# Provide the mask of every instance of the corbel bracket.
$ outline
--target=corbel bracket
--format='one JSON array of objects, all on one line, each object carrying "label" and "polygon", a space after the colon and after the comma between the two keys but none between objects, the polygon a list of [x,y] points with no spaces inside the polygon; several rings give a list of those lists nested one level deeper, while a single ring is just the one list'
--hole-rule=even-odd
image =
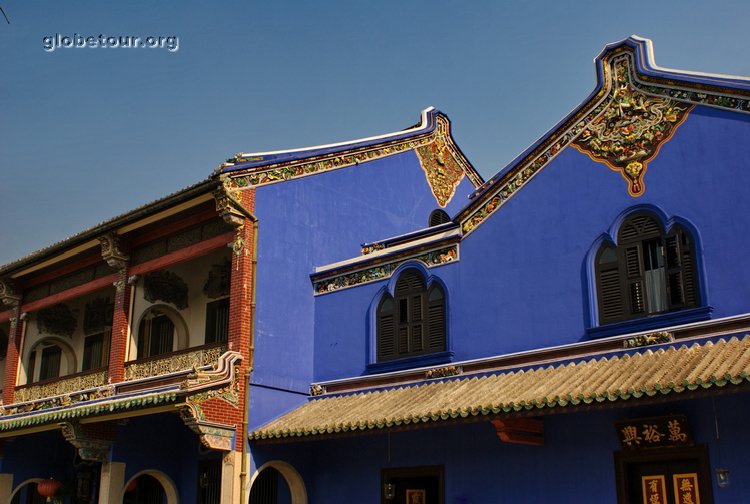
[{"label": "corbel bracket", "polygon": [[495,419],[491,421],[496,430],[498,438],[503,442],[519,444],[534,445],[539,446],[543,445],[543,420],[534,418],[507,418],[503,419]]}]

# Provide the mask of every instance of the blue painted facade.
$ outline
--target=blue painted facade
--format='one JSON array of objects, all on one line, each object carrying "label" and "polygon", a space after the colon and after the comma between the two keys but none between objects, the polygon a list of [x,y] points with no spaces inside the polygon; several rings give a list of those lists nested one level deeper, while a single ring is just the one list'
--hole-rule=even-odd
[{"label": "blue painted facade", "polygon": [[[387,238],[427,227],[429,215],[438,206],[414,151],[404,153],[360,165],[257,188],[255,213],[259,221],[257,297],[254,370],[251,379],[252,389],[264,388],[263,399],[256,399],[251,392],[251,429],[287,410],[287,404],[303,402],[314,379],[315,339],[315,304],[309,275],[316,266],[347,259],[360,253],[360,243]],[[465,177],[458,185],[455,195],[445,209],[449,213],[455,213],[463,206],[475,186]]]},{"label": "blue painted facade", "polygon": [[[750,161],[745,150],[750,141],[750,115],[747,111],[748,81],[740,78],[721,79],[689,75],[657,68],[649,59],[649,43],[635,37],[607,47],[597,60],[599,83],[586,102],[475,193],[468,205],[452,214],[454,225],[444,228],[460,235],[457,260],[428,266],[418,258],[425,234],[404,240],[413,244],[411,256],[403,243],[376,259],[352,259],[361,272],[378,266],[386,257],[395,262],[395,271],[388,277],[319,293],[314,297],[314,333],[307,361],[313,382],[322,389],[321,402],[345,395],[419,384],[419,372],[450,364],[476,366],[477,360],[547,351],[561,355],[556,362],[575,362],[590,356],[587,345],[678,328],[709,328],[724,320],[743,320],[750,311],[750,274],[736,255],[750,245],[747,229],[750,204],[744,194],[750,185]],[[697,398],[686,396],[661,404],[631,402],[598,405],[592,411],[559,408],[544,418],[544,446],[529,446],[500,442],[490,421],[392,429],[379,428],[362,433],[293,434],[299,436],[251,442],[254,468],[263,468],[275,461],[292,465],[302,478],[309,502],[404,503],[402,495],[387,499],[382,487],[387,469],[441,466],[444,478],[440,503],[527,502],[618,502],[615,455],[622,451],[615,426],[617,420],[679,414],[688,416],[696,445],[707,449],[713,503],[746,502],[748,470],[743,458],[748,446],[746,387],[738,387],[735,394]],[[628,176],[572,146],[564,131],[605,95],[607,61],[628,50],[640,78],[681,79],[682,88],[696,89],[710,81],[744,98],[729,108],[701,98],[647,160],[641,195],[628,193]],[[615,243],[623,221],[640,212],[652,216],[667,233],[676,225],[688,231],[694,240],[697,306],[610,324],[600,324],[595,263],[598,249],[605,242]],[[392,293],[401,273],[417,270],[428,286],[436,282],[445,290],[447,351],[377,364],[378,306],[385,293]],[[342,274],[340,265],[319,262],[313,281]],[[517,177],[523,182],[483,214],[479,211]],[[542,167],[525,175],[524,166],[546,148],[549,154]],[[719,488],[714,469],[730,468],[732,485]],[[612,350],[597,355],[622,355],[622,351]],[[432,243],[444,243],[435,231]],[[399,381],[406,372],[412,380]],[[395,415],[401,405],[391,404]]]},{"label": "blue painted facade", "polygon": [[[545,445],[541,447],[506,444],[499,441],[491,424],[486,422],[386,434],[255,447],[254,462],[259,465],[269,460],[280,459],[292,463],[300,472],[307,486],[309,502],[342,502],[353,501],[364,504],[380,503],[380,469],[440,465],[445,469],[445,503],[579,502],[617,504],[613,453],[620,449],[613,423],[625,413],[621,410],[606,410],[583,413],[553,415],[545,418]],[[747,481],[750,471],[745,462],[745,448],[750,440],[746,426],[747,404],[732,397],[718,397],[715,402],[720,422],[721,442],[715,440],[711,399],[628,409],[627,414],[636,417],[649,417],[679,412],[689,415],[697,443],[708,445],[710,459],[731,468],[732,485],[720,489],[714,484],[714,502],[744,502],[750,490]]]},{"label": "blue painted facade", "polygon": [[[679,73],[654,66],[648,41],[635,37],[607,47],[596,60],[597,86],[580,106],[488,182],[483,182],[451,139],[448,118],[433,109],[424,111],[420,125],[400,132],[346,143],[283,152],[239,154],[222,165],[202,191],[186,190],[204,221],[222,218],[234,228],[177,251],[133,266],[141,275],[182,262],[199,270],[222,259],[235,269],[226,316],[246,333],[229,335],[220,361],[120,379],[102,397],[75,399],[85,403],[75,443],[97,441],[96,421],[115,429],[96,462],[123,471],[113,489],[123,495],[138,475],[156,475],[174,491],[168,502],[250,502],[254,504],[296,504],[338,502],[397,504],[453,504],[521,502],[580,502],[625,503],[621,487],[642,460],[621,471],[617,463],[626,451],[615,427],[617,421],[681,414],[688,418],[693,444],[706,456],[703,502],[738,503],[748,500],[750,470],[743,457],[750,447],[746,376],[719,375],[683,384],[675,393],[556,397],[520,410],[414,419],[397,417],[409,404],[382,401],[372,418],[399,418],[388,425],[363,425],[353,433],[335,423],[349,412],[335,410],[335,400],[369,392],[414,389],[437,380],[464,383],[469,396],[477,378],[607,358],[612,360],[682,345],[718,346],[720,338],[750,333],[750,272],[739,259],[748,246],[750,167],[750,83],[747,79]],[[622,223],[637,214],[648,214],[666,234],[679,226],[693,238],[695,305],[609,324],[600,322],[596,261],[602,244],[619,245]],[[23,434],[5,443],[0,480],[10,474],[15,485],[53,472],[58,479],[74,478],[76,450],[59,435],[56,413],[72,406],[61,401],[45,405],[43,396],[31,409],[0,417],[7,438],[15,427]],[[445,348],[393,358],[378,356],[385,330],[383,297],[398,298],[401,280],[416,272],[425,289],[439,285],[444,309],[422,328],[444,326]],[[291,417],[311,404],[333,405],[309,421],[327,422],[328,431],[290,431],[266,438],[256,434]],[[124,236],[148,246],[161,231],[147,219],[141,227],[126,221]],[[525,427],[543,425],[543,435],[529,440],[492,422],[511,419]],[[435,485],[425,502],[405,502],[404,485],[428,485]],[[0,270],[38,286],[31,262]],[[279,473],[274,497],[259,498],[261,475]],[[177,213],[163,221],[180,238],[193,217]],[[222,492],[207,498],[203,484],[210,464],[221,469],[212,477]],[[631,339],[665,337],[655,347],[624,350]],[[731,471],[731,485],[719,487],[714,472],[721,467]],[[433,210],[445,210],[450,221],[427,226]],[[87,239],[116,230],[114,223],[80,235]],[[390,498],[384,484],[399,480],[398,493]],[[141,213],[151,218],[164,209],[157,204]],[[681,448],[650,451],[678,457]],[[198,271],[191,282],[203,285],[206,271]],[[434,411],[452,406],[434,397]],[[1,301],[14,299],[2,282]],[[74,240],[53,253],[83,246]],[[175,360],[198,345],[175,350]],[[96,409],[98,403],[114,404],[108,413]],[[435,308],[427,301],[408,312]],[[147,397],[154,402],[114,403]],[[124,355],[125,365],[144,365]],[[37,262],[52,259],[43,250]]]}]

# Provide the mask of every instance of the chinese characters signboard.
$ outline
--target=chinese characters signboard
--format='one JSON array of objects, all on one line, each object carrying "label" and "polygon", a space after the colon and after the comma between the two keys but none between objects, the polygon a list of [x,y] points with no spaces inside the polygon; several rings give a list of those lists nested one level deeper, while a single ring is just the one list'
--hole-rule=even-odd
[{"label": "chinese characters signboard", "polygon": [[625,449],[636,450],[640,449],[685,446],[692,446],[692,439],[689,433],[687,420],[684,415],[675,415],[671,416],[618,421],[615,423],[621,445]]},{"label": "chinese characters signboard", "polygon": [[673,480],[675,499],[676,504],[700,504],[698,485],[698,477],[697,473],[687,473],[683,474],[673,474]]},{"label": "chinese characters signboard", "polygon": [[643,500],[644,504],[667,504],[665,476],[661,475],[642,476]]}]

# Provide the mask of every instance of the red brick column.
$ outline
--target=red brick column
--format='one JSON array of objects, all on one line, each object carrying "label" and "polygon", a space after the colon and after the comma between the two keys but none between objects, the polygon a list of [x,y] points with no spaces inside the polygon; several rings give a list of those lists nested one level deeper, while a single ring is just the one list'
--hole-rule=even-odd
[{"label": "red brick column", "polygon": [[12,311],[12,315],[10,319],[10,330],[8,336],[8,343],[3,381],[2,394],[3,404],[8,405],[14,403],[14,390],[16,385],[19,357],[21,350],[23,331],[23,323],[20,319],[20,307],[16,306]]},{"label": "red brick column", "polygon": [[108,372],[109,381],[113,383],[124,381],[124,365],[126,358],[126,352],[128,337],[130,298],[132,289],[128,282],[128,269],[124,267],[118,271],[118,278],[114,285],[116,289],[115,294],[111,336],[110,341]]},{"label": "red brick column", "polygon": [[[255,257],[255,224],[252,220],[245,218],[241,227],[237,229],[233,249],[230,291],[228,343],[231,350],[241,353],[243,357],[239,380],[239,409],[229,407],[226,411],[228,418],[223,422],[237,425],[237,430],[235,450],[241,451],[246,440],[246,433],[242,432],[243,419],[243,411],[247,384],[246,371],[252,364],[252,322],[254,307],[254,292],[255,281],[253,277]],[[250,189],[238,193],[242,207],[253,213],[254,207],[255,190]]]}]

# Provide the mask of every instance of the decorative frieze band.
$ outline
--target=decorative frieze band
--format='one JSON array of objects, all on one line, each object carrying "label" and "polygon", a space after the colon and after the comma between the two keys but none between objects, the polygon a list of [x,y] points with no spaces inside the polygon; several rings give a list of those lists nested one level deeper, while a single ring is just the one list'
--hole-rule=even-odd
[{"label": "decorative frieze band", "polygon": [[217,347],[203,348],[189,352],[177,354],[167,354],[162,358],[126,364],[125,369],[125,380],[127,381],[148,378],[196,368],[216,363],[221,355],[226,351],[226,346],[222,345]]},{"label": "decorative frieze band", "polygon": [[[83,400],[88,400],[90,394],[83,394],[86,398],[79,398],[74,392],[88,391],[106,385],[107,381],[107,375],[106,371],[98,371],[100,372],[89,373],[69,378],[61,378],[49,383],[37,385],[33,385],[16,389],[14,396],[14,400],[18,403],[23,403],[48,398],[55,398],[50,400],[52,402],[59,402],[59,405],[64,405]],[[77,396],[72,398],[71,394]]]},{"label": "decorative frieze band", "polygon": [[400,265],[408,261],[421,261],[429,268],[439,266],[459,259],[459,253],[458,244],[437,249],[415,256],[398,258],[394,261],[360,270],[330,277],[314,283],[314,290],[316,295],[324,294],[339,290],[389,278]]}]

